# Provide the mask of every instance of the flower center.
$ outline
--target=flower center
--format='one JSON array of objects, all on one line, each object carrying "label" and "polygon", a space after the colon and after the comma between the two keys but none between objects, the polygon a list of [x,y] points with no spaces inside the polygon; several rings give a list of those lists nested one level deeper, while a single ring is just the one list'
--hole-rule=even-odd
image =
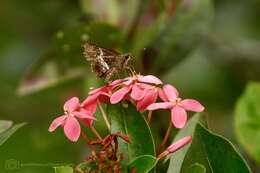
[{"label": "flower center", "polygon": [[170,101],[174,106],[177,105],[181,105],[181,100],[183,99],[179,98],[176,98],[178,99],[170,99]]},{"label": "flower center", "polygon": [[64,111],[64,113],[67,117],[70,116],[75,116],[71,113],[73,112],[68,111]]}]

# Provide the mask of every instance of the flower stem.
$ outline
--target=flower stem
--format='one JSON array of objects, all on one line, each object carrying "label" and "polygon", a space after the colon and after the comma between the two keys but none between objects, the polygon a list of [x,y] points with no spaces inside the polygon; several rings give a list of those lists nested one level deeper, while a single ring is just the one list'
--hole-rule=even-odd
[{"label": "flower stem", "polygon": [[172,123],[170,120],[169,123],[167,131],[163,139],[162,143],[161,143],[159,148],[158,151],[159,153],[163,147],[164,147],[168,140],[170,136],[172,129]]},{"label": "flower stem", "polygon": [[148,115],[147,121],[149,125],[151,124],[152,116],[153,115],[151,110],[150,112],[149,110]]},{"label": "flower stem", "polygon": [[98,106],[100,110],[106,125],[109,131],[111,131],[111,126],[108,120],[108,117],[100,103],[98,103]]},{"label": "flower stem", "polygon": [[157,161],[158,161],[162,158],[168,155],[169,153],[167,150],[163,152],[157,156]]},{"label": "flower stem", "polygon": [[95,128],[94,129],[94,125],[93,127],[91,124],[90,129],[99,140],[102,140],[102,138]]}]

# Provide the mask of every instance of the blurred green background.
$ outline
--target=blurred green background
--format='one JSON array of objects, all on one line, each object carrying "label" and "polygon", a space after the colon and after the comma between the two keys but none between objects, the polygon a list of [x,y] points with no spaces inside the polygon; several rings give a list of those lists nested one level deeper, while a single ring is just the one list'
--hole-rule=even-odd
[{"label": "blurred green background", "polygon": [[[55,134],[51,134],[47,131],[50,123],[54,118],[62,113],[63,100],[75,94],[83,100],[90,86],[98,86],[93,74],[88,73],[89,65],[85,62],[82,52],[82,42],[89,40],[104,46],[124,52],[131,52],[135,58],[132,63],[144,74],[152,74],[160,76],[166,82],[171,83],[179,89],[184,98],[189,97],[198,99],[205,105],[209,129],[230,139],[245,157],[254,172],[260,171],[260,167],[238,143],[234,130],[234,113],[236,101],[250,81],[260,81],[260,0],[161,0],[142,1],[134,0],[125,1],[109,0],[92,1],[88,0],[46,0],[42,1],[22,0],[2,0],[0,4],[0,94],[1,98],[0,111],[1,119],[13,120],[15,123],[28,122],[26,126],[21,129],[4,144],[0,148],[0,172],[51,172],[52,168],[44,164],[53,163],[74,163],[83,160],[88,150],[83,147],[83,140],[75,144],[66,140],[60,128]],[[16,170],[6,170],[6,161],[13,159],[21,164],[32,163],[43,163],[42,168],[25,165]],[[165,120],[158,116],[158,130],[164,131]],[[38,80],[44,84],[37,85]]]}]

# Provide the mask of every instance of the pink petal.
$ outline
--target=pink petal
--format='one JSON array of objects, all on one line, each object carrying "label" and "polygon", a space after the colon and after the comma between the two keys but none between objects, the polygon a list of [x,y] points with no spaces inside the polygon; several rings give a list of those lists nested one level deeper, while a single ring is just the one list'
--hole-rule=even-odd
[{"label": "pink petal", "polygon": [[131,89],[131,88],[126,86],[122,88],[116,91],[116,92],[111,95],[110,100],[111,104],[115,104],[120,102]]},{"label": "pink petal", "polygon": [[132,84],[133,82],[137,80],[137,77],[135,76],[131,76],[133,77],[128,77],[124,79],[123,80],[123,84],[128,86]]},{"label": "pink petal", "polygon": [[171,118],[173,125],[177,128],[183,128],[185,126],[187,119],[187,114],[185,110],[186,109],[181,108],[183,107],[178,106],[174,106],[171,111]]},{"label": "pink petal", "polygon": [[84,107],[90,104],[92,104],[96,102],[97,102],[98,98],[100,93],[96,93],[91,95],[90,95],[82,102],[81,106]]},{"label": "pink petal", "polygon": [[197,101],[193,99],[184,99],[186,100],[182,100],[181,103],[182,107],[187,110],[197,112],[202,112],[204,109],[203,105],[202,105]]},{"label": "pink petal", "polygon": [[154,90],[151,90],[147,91],[147,92],[144,98],[137,102],[137,110],[141,112],[145,111],[149,105],[150,105],[156,102],[158,96],[158,92],[157,92]]},{"label": "pink petal", "polygon": [[140,88],[145,89],[153,89],[156,87],[150,84],[144,83],[137,83],[136,86],[137,84]]},{"label": "pink petal", "polygon": [[163,90],[169,101],[170,100],[174,100],[178,98],[179,94],[176,88],[171,85],[167,84],[163,86]]},{"label": "pink petal", "polygon": [[109,84],[109,88],[110,86],[112,90],[113,89],[121,84],[123,80],[122,79],[118,79],[114,81],[110,83]]},{"label": "pink petal", "polygon": [[[93,124],[93,120],[89,119],[81,119],[81,122],[82,120],[84,124],[89,127],[90,126]],[[95,116],[93,115],[92,115],[93,117]]]},{"label": "pink petal", "polygon": [[91,113],[92,116],[96,111],[98,102],[96,99],[96,102],[93,102],[83,106],[82,107],[86,110]]},{"label": "pink petal", "polygon": [[96,109],[98,101],[97,97],[99,96],[99,93],[95,93],[97,94],[90,95],[84,100],[81,106],[82,107],[86,110],[90,112],[92,113],[90,114],[94,114],[96,111]]},{"label": "pink petal", "polygon": [[64,110],[66,111],[70,111],[71,112],[79,108],[80,106],[80,102],[78,98],[76,97],[72,97],[72,98],[65,102],[64,106]]},{"label": "pink petal", "polygon": [[103,103],[110,103],[110,94],[109,94],[105,92],[101,92],[98,98],[99,101]]},{"label": "pink petal", "polygon": [[150,110],[165,109],[171,109],[173,106],[174,105],[170,102],[164,102],[160,103],[154,103],[148,106],[147,109]]},{"label": "pink petal", "polygon": [[145,92],[143,88],[142,90],[139,86],[136,85],[133,85],[131,95],[130,93],[131,98],[135,100],[135,101],[140,100],[145,96]]},{"label": "pink petal", "polygon": [[158,85],[162,84],[162,81],[158,78],[152,75],[143,76],[139,75],[138,77],[138,81],[141,82],[154,84]]},{"label": "pink petal", "polygon": [[67,138],[72,141],[75,142],[79,139],[80,134],[81,130],[80,125],[76,119],[77,118],[75,118],[71,116],[69,116],[66,120],[64,127],[64,132]]},{"label": "pink petal", "polygon": [[169,153],[172,153],[178,150],[186,145],[192,141],[192,136],[187,136],[175,142],[168,147],[167,150]]},{"label": "pink petal", "polygon": [[105,86],[102,86],[102,87],[94,89],[93,89],[89,92],[89,96],[90,95],[96,94],[96,93],[101,91],[104,90]]},{"label": "pink petal", "polygon": [[57,127],[58,127],[64,124],[66,117],[66,115],[61,115],[63,116],[58,117],[55,119],[53,121],[50,126],[48,131],[51,132],[55,131]]},{"label": "pink petal", "polygon": [[92,116],[93,114],[89,111],[86,110],[82,108],[79,110],[81,111],[77,111],[73,112],[73,116],[74,115],[79,118],[83,119],[87,119],[96,120],[96,118]]},{"label": "pink petal", "polygon": [[78,117],[82,120],[80,121],[83,121],[84,124],[88,126],[91,126],[93,122],[93,120],[96,120],[95,116],[93,115],[95,114],[93,114],[87,110],[81,109],[80,108],[80,113],[83,113],[83,116],[76,116]]},{"label": "pink petal", "polygon": [[167,97],[161,88],[158,90],[158,91],[160,99],[164,101],[164,102],[168,102],[169,101]]}]

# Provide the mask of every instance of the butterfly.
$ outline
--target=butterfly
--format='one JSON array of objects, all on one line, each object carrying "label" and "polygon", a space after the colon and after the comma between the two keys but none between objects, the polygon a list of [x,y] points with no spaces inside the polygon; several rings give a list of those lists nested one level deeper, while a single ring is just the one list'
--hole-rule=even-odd
[{"label": "butterfly", "polygon": [[96,73],[96,76],[100,78],[105,78],[105,81],[109,81],[115,73],[118,73],[126,69],[131,69],[128,65],[128,61],[133,58],[131,57],[130,53],[122,54],[121,54],[116,51],[98,46],[95,44],[88,42],[84,44],[84,55],[86,59],[86,60],[91,62],[91,70]]}]

